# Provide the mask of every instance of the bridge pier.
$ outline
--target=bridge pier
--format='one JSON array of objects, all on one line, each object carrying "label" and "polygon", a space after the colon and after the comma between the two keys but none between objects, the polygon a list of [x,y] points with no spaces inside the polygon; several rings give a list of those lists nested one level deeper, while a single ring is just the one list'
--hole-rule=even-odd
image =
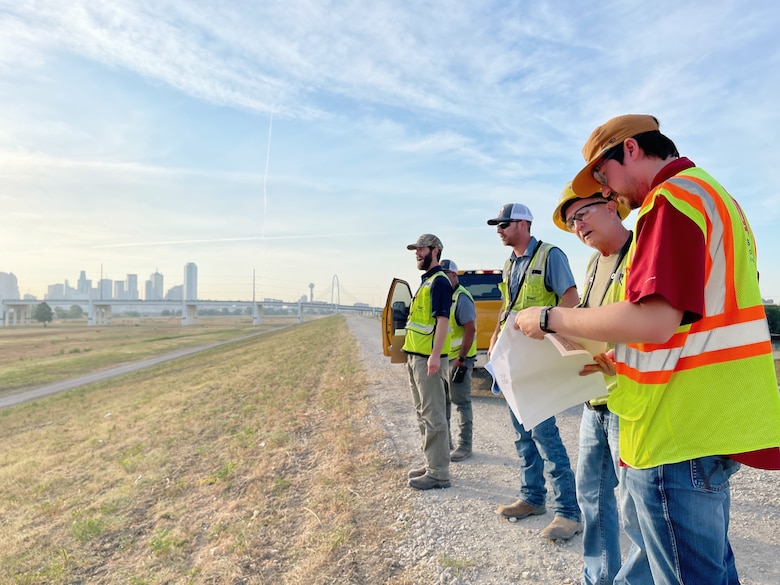
[{"label": "bridge pier", "polygon": [[32,305],[26,304],[14,304],[13,302],[5,301],[2,322],[5,326],[14,325],[22,325],[31,323],[32,319]]},{"label": "bridge pier", "polygon": [[253,302],[253,325],[260,325],[263,320],[263,307],[262,303]]},{"label": "bridge pier", "polygon": [[190,303],[183,306],[182,315],[182,326],[193,325],[197,322],[197,304]]},{"label": "bridge pier", "polygon": [[103,325],[111,325],[112,311],[112,304],[100,303],[102,304],[91,304],[89,308],[88,319],[88,326]]}]

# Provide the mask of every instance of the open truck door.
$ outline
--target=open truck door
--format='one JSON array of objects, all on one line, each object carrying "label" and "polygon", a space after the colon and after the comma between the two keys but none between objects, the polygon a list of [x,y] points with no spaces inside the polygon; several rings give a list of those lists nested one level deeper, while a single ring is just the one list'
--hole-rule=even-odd
[{"label": "open truck door", "polygon": [[403,363],[407,362],[406,355],[401,350],[405,337],[405,328],[412,300],[411,288],[406,281],[394,278],[390,287],[385,305],[382,312],[382,343],[384,355],[391,357],[391,363]]}]

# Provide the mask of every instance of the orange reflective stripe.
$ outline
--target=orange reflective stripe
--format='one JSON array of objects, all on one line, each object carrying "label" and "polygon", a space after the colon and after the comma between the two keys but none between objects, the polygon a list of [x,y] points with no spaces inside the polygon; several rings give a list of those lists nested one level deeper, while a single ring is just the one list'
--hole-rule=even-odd
[{"label": "orange reflective stripe", "polygon": [[[660,371],[642,372],[619,361],[616,365],[616,373],[618,377],[623,376],[631,380],[632,382],[645,385],[658,384],[660,385],[668,383],[674,373],[674,370]],[[621,385],[618,379],[618,387]]]},{"label": "orange reflective stripe", "polygon": [[[739,359],[744,355],[752,355],[750,350],[740,349],[751,347],[758,343],[769,342],[768,330],[765,318],[697,332],[691,332],[685,336],[685,344],[674,346],[658,346],[650,352],[646,347],[639,347],[632,345],[623,346],[619,351],[618,360],[629,364],[639,372],[647,375],[651,372],[670,371],[683,368],[682,363],[698,355],[723,355],[724,361]],[[709,357],[703,363],[711,363]]]},{"label": "orange reflective stripe", "polygon": [[723,313],[704,317],[699,321],[691,325],[691,331],[704,331],[724,327],[735,324],[766,319],[766,315],[762,305],[757,305],[736,310],[730,313]]},{"label": "orange reflective stripe", "polygon": [[[744,230],[748,233],[749,236],[752,240],[752,233],[747,224],[741,210],[734,200],[726,193],[718,194],[711,185],[697,177],[689,176],[688,178],[699,186],[710,195],[715,205],[717,212],[724,227],[723,238],[724,236],[723,248],[727,250],[734,250],[734,227],[732,224],[730,214],[725,202],[726,198],[733,202],[740,216]],[[734,287],[726,287],[726,310],[737,307],[736,292]],[[735,274],[734,255],[725,255],[724,259],[726,264],[726,274]],[[728,229],[724,228],[728,225]]]},{"label": "orange reflective stripe", "polygon": [[616,364],[616,372],[618,376],[623,376],[635,383],[643,385],[667,384],[675,373],[709,365],[719,364],[725,361],[733,361],[755,357],[771,352],[771,341],[765,341],[733,348],[711,351],[705,353],[687,357],[683,357],[678,360],[674,369],[655,371],[642,372],[637,369],[620,362]]},{"label": "orange reflective stripe", "polygon": [[658,344],[651,343],[629,344],[629,347],[635,348],[643,352],[643,353],[674,348],[681,348],[684,344],[689,332],[689,326],[686,326],[686,330],[675,333],[667,342]]},{"label": "orange reflective stripe", "polygon": [[734,361],[763,355],[771,351],[771,341],[768,340],[751,344],[711,351],[693,356],[683,357],[679,360],[677,370],[685,370],[707,365],[719,363],[726,361]]}]

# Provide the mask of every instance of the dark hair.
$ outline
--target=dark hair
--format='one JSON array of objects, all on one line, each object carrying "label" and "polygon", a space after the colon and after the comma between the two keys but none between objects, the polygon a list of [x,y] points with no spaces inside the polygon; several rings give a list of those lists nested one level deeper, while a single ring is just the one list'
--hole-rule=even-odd
[{"label": "dark hair", "polygon": [[[679,153],[673,141],[659,131],[655,130],[638,134],[633,137],[646,155],[664,160],[670,156],[679,157]],[[613,156],[609,156],[609,152],[605,154],[603,158],[611,158],[617,161],[622,165],[624,157],[623,142],[610,149],[616,151]]]}]

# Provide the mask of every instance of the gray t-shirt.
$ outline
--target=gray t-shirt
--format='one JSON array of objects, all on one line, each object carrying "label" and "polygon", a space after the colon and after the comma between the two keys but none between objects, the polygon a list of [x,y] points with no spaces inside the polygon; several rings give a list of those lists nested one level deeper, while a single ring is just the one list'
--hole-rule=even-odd
[{"label": "gray t-shirt", "polygon": [[455,312],[455,318],[457,323],[461,326],[471,321],[476,321],[476,311],[474,303],[466,294],[461,293],[458,297]]}]

